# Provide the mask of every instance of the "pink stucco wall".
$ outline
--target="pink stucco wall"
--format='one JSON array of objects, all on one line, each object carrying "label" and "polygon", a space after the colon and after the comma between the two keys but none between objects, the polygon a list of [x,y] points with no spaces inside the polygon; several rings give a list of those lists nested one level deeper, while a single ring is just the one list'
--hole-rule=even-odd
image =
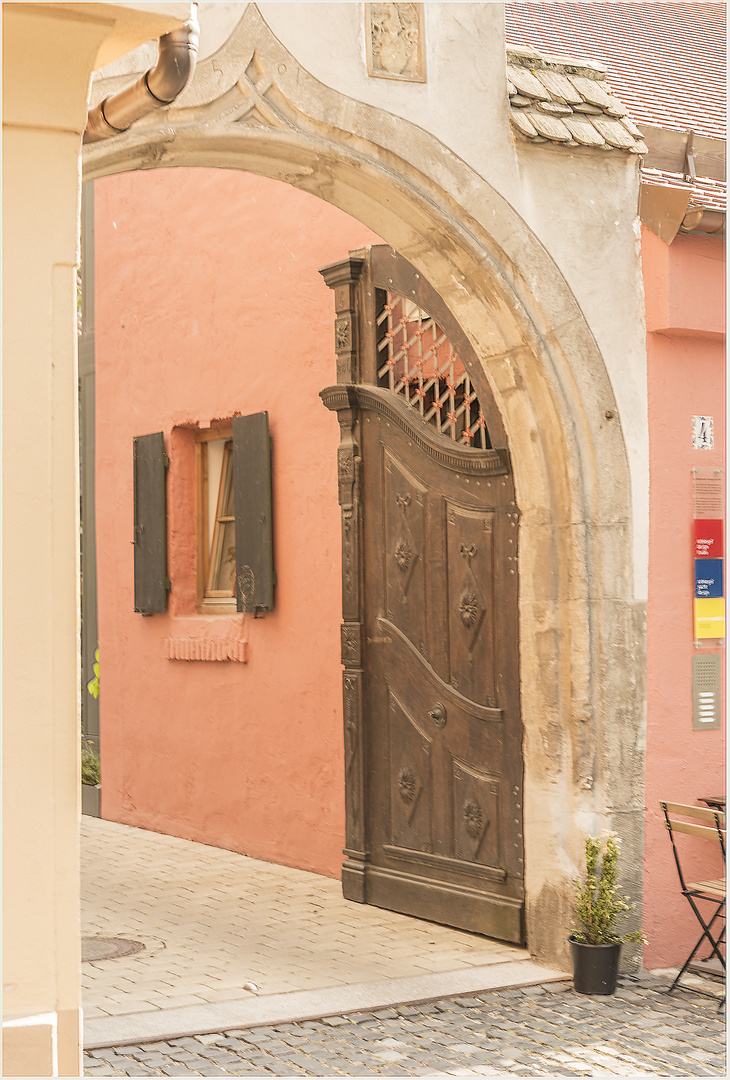
[{"label": "pink stucco wall", "polygon": [[[702,795],[725,792],[725,731],[721,730],[692,731],[693,598],[694,594],[692,467],[725,468],[724,241],[680,234],[669,247],[648,230],[642,230],[642,252],[646,290],[650,456],[650,542],[647,663],[646,833],[644,928],[648,941],[643,960],[649,969],[683,963],[699,935],[699,927],[685,899],[681,896],[670,844],[660,816],[658,800],[696,804]],[[714,450],[692,449],[691,416],[712,415],[716,424]],[[691,866],[702,876],[722,868],[711,863],[706,841],[689,842],[699,852]],[[703,652],[720,652],[724,666],[724,649],[705,646]]]},{"label": "pink stucco wall", "polygon": [[[333,875],[339,875],[344,824],[339,644],[340,546],[336,482],[337,420],[322,407],[317,392],[335,380],[332,299],[316,269],[378,238],[335,208],[277,182],[240,173],[212,170],[164,170],[110,177],[96,183],[97,514],[100,643],[102,662],[101,736],[104,816]],[[645,229],[642,244],[646,292],[650,455],[650,546],[645,889],[646,966],[659,967],[682,962],[697,934],[691,913],[680,894],[657,800],[695,801],[707,792],[724,791],[724,731],[692,732],[691,687],[693,566],[691,468],[696,465],[724,467],[724,256],[720,240],[680,236],[669,247]],[[195,613],[194,437],[197,425],[267,408],[274,442],[275,549],[278,580],[276,611],[261,619]],[[132,537],[132,438],[163,430],[171,463],[168,484],[168,555],[172,590],[167,614],[145,618],[133,612]],[[170,661],[165,644],[170,637],[247,640],[248,662]],[[693,451],[689,427],[692,414],[715,416],[715,450]]]},{"label": "pink stucco wall", "polygon": [[[340,606],[340,530],[336,475],[337,421],[322,405],[317,392],[335,381],[332,297],[316,268],[344,257],[350,249],[380,241],[362,225],[327,204],[280,183],[237,172],[186,169],[140,172],[108,178],[95,183],[98,596],[101,667],[102,816],[335,876],[339,874],[344,836],[344,795],[339,638]],[[196,614],[194,431],[216,419],[268,409],[273,443],[273,483],[277,588],[275,612],[261,617]],[[172,590],[167,614],[144,617],[133,612],[132,499],[132,438],[162,429],[171,463],[168,480],[168,559]],[[247,639],[248,663],[167,660],[166,640],[172,638]]]}]

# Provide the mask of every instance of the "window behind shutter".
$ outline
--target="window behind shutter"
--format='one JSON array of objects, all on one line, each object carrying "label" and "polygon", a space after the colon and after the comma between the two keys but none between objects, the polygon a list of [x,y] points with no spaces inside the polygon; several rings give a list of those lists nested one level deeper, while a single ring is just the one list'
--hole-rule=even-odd
[{"label": "window behind shutter", "polygon": [[134,611],[146,614],[165,612],[169,583],[167,576],[166,551],[166,468],[168,461],[165,451],[163,433],[159,432],[134,438]]},{"label": "window behind shutter", "polygon": [[232,422],[233,440],[233,474],[235,509],[236,561],[236,595],[238,612],[273,611],[274,585],[271,480],[271,448],[267,411],[247,416],[234,418]]}]

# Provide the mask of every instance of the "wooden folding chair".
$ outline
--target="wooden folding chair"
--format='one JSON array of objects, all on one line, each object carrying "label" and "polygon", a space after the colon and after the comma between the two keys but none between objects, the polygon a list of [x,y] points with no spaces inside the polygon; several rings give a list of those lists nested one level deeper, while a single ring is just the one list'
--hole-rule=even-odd
[{"label": "wooden folding chair", "polygon": [[[724,868],[726,863],[726,850],[725,815],[717,810],[665,802],[660,802],[669,834],[679,877],[682,893],[687,899],[702,929],[702,934],[674,981],[669,992],[673,991],[704,943],[712,947],[710,957],[717,957],[724,970],[726,882],[725,877],[686,883],[674,834],[681,833],[705,839],[719,845]],[[722,921],[722,928],[719,933],[713,929],[718,921]],[[694,987],[685,986],[684,989],[704,993]]]}]

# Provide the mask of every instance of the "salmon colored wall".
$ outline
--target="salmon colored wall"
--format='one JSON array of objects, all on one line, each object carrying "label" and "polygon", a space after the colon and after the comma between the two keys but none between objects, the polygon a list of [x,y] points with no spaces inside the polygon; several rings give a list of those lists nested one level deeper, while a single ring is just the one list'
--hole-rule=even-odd
[{"label": "salmon colored wall", "polygon": [[[679,235],[669,247],[647,230],[642,231],[642,254],[646,289],[650,455],[650,558],[649,562],[646,813],[644,928],[648,941],[643,960],[648,969],[682,965],[701,932],[686,900],[681,896],[670,844],[658,807],[659,799],[696,804],[701,796],[725,791],[725,734],[724,730],[692,731],[693,598],[694,594],[692,467],[725,467],[724,250],[723,240]],[[694,451],[691,440],[691,416],[713,415],[715,424],[715,449]],[[709,845],[696,841],[697,860],[691,864],[702,877],[713,869]],[[724,649],[704,646],[703,652],[720,652],[724,669]],[[714,864],[718,876],[722,865]]]},{"label": "salmon colored wall", "polygon": [[[336,477],[337,421],[321,404],[318,391],[336,380],[332,297],[316,268],[345,257],[349,250],[380,239],[334,207],[276,181],[218,169],[180,169],[130,173],[95,182],[97,459],[96,476],[101,704],[102,816],[338,877],[344,843],[344,792],[339,641],[340,605],[340,527]],[[273,445],[275,557],[278,580],[275,611],[262,618],[195,613],[195,512],[194,429],[216,419],[268,409]],[[132,499],[132,437],[162,430],[171,462],[168,479],[168,561],[172,587],[167,614],[144,617],[133,612]],[[248,663],[167,660],[167,638],[248,641]]]}]

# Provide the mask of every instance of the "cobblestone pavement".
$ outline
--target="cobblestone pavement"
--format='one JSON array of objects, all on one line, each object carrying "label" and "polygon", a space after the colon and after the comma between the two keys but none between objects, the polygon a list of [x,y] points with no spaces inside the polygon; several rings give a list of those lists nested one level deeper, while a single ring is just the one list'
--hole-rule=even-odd
[{"label": "cobblestone pavement", "polygon": [[554,983],[314,1020],[97,1050],[84,1054],[85,1076],[470,1076],[474,1075],[563,1076],[725,1076],[725,1012],[718,1012],[718,1002],[683,991],[667,996],[668,977],[648,974],[623,977],[613,997],[590,997],[576,994],[569,983]]}]

